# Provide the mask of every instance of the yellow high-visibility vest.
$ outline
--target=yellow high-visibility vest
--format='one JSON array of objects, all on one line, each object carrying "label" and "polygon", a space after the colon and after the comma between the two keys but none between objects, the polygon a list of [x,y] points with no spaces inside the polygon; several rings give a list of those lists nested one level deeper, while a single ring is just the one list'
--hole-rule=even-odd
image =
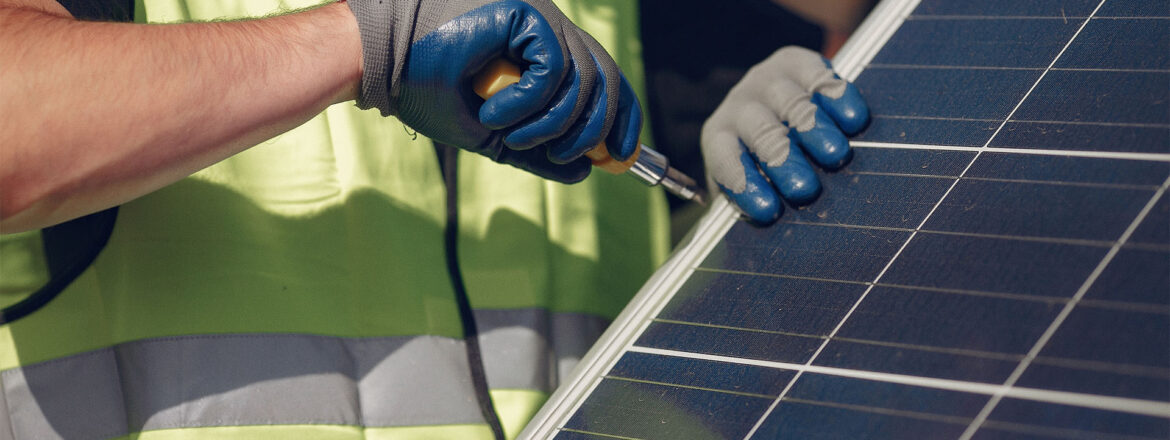
[{"label": "yellow high-visibility vest", "polygon": [[[0,438],[10,431],[18,438],[273,439],[491,438],[473,389],[458,308],[444,250],[447,193],[433,144],[394,120],[346,103],[334,105],[304,125],[121,207],[108,244],[89,267],[45,306],[0,329]],[[477,323],[491,398],[509,436],[517,434],[561,378],[664,259],[669,246],[667,210],[663,194],[629,178],[597,172],[579,185],[558,184],[462,151],[458,159],[458,264]],[[639,94],[643,90],[636,2],[625,0],[556,0],[557,5],[609,49]],[[269,0],[146,0],[137,4],[137,21],[165,22],[256,17],[312,5],[320,0],[280,2]],[[0,238],[0,307],[18,302],[49,279],[37,231]]]}]

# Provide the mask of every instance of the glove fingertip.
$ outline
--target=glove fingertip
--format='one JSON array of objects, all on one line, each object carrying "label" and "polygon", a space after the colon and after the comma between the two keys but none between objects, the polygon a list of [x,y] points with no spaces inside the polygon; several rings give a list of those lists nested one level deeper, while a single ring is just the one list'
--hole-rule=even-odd
[{"label": "glove fingertip", "polygon": [[[507,86],[484,101],[479,110],[479,120],[485,126],[492,129],[500,129],[517,124],[547,107],[554,98],[561,85],[565,73],[558,69],[551,69],[542,64],[532,64],[525,69],[516,83]],[[567,87],[573,87],[572,82]]]},{"label": "glove fingertip", "polygon": [[845,134],[852,135],[859,133],[869,124],[870,116],[868,107],[857,88],[854,84],[850,83],[846,87],[845,92],[840,98],[832,99],[820,94],[816,94],[817,103],[836,123]]},{"label": "glove fingertip", "polygon": [[764,170],[772,182],[779,190],[783,198],[790,203],[797,206],[809,204],[817,198],[823,189],[818,177],[812,167],[803,156],[798,149],[792,149],[784,163],[775,167],[765,166]]},{"label": "glove fingertip", "polygon": [[779,182],[780,190],[786,200],[794,205],[799,206],[810,204],[820,195],[822,188],[818,178],[814,176],[803,178],[794,175],[783,181]]},{"label": "glove fingertip", "polygon": [[795,136],[806,153],[810,155],[814,161],[823,167],[832,170],[840,168],[849,162],[853,154],[847,139],[839,128],[824,111],[818,110],[815,118],[816,122],[814,128],[805,132],[797,131]]},{"label": "glove fingertip", "polygon": [[764,226],[771,224],[778,220],[782,214],[784,209],[782,201],[772,185],[759,170],[756,160],[745,151],[740,154],[739,160],[744,179],[740,191],[728,187],[721,182],[719,170],[711,170],[718,186],[728,198],[750,222],[757,225]]},{"label": "glove fingertip", "polygon": [[525,103],[525,98],[511,85],[485,101],[479,110],[479,120],[484,126],[494,130],[502,129],[520,122],[526,117],[535,112],[531,105]]},{"label": "glove fingertip", "polygon": [[743,215],[746,220],[758,226],[766,226],[778,221],[784,209],[779,197],[773,192],[767,191],[751,191],[747,190],[737,193],[719,183],[718,185],[724,194]]},{"label": "glove fingertip", "polygon": [[503,142],[506,147],[515,150],[525,150],[533,148],[541,144],[544,141],[531,136],[525,131],[521,131],[517,130],[504,136]]}]

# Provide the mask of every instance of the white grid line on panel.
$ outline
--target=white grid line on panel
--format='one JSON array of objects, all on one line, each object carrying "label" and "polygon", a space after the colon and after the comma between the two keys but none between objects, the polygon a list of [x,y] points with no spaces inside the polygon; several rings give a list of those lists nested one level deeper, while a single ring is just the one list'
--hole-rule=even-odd
[{"label": "white grid line on panel", "polygon": [[750,359],[644,347],[634,347],[629,351],[648,354],[762,367],[795,371],[799,374],[806,372],[816,374],[960,392],[987,395],[1002,394],[1012,398],[1158,417],[1166,417],[1170,412],[1170,403],[1157,401],[1031,388],[1008,387],[1003,385],[859,370],[843,368]]},{"label": "white grid line on panel", "polygon": [[[882,269],[837,325],[804,365],[811,366],[877,284],[879,283],[889,269],[951,193],[961,180],[968,172],[981,155],[1002,130],[1045,77],[1088,23],[1089,19],[1085,20],[1041,75],[1037,78],[1029,89],[1003,120],[993,134],[987,139],[982,148],[975,149],[976,153],[965,168],[915,229]],[[765,411],[743,440],[750,440],[800,378],[804,371],[801,370],[792,378],[780,394]],[[1101,0],[1094,12],[1102,6],[1106,0]]]},{"label": "white grid line on panel", "polygon": [[[1040,353],[1088,291],[1095,281],[1156,204],[1170,185],[1170,178],[1168,178],[1137,215],[1115,244],[1100,262],[1071,299],[1060,312],[1013,372],[1003,384],[1004,389],[995,394],[980,412],[959,440],[969,440],[985,421],[990,414],[1006,394],[1015,384]],[[1165,416],[1170,413],[1170,409],[1166,409],[1160,416]]]},{"label": "white grid line on panel", "polygon": [[1077,157],[1105,159],[1137,160],[1147,161],[1170,162],[1170,153],[1145,153],[1066,150],[1038,149],[991,147],[954,146],[942,145],[906,144],[896,143],[861,141],[852,141],[851,148],[878,148],[916,150],[951,151],[986,153],[997,153]]}]

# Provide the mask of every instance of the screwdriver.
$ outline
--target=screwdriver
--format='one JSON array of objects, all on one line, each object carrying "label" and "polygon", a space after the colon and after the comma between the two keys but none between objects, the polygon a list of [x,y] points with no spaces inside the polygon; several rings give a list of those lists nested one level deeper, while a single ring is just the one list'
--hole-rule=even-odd
[{"label": "screwdriver", "polygon": [[[624,162],[616,160],[610,156],[603,141],[585,154],[595,166],[613,174],[628,173],[649,186],[662,185],[666,190],[683,199],[704,205],[704,192],[692,178],[669,166],[669,160],[663,155],[641,143],[633,154]],[[519,81],[522,73],[519,67],[507,60],[500,58],[488,64],[473,80],[473,89],[481,97],[486,99],[508,86]]]}]

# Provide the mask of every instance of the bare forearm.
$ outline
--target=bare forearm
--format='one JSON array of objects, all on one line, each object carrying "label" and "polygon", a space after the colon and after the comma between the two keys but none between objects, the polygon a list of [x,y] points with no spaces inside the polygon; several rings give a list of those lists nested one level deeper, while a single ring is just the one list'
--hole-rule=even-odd
[{"label": "bare forearm", "polygon": [[330,104],[354,98],[360,74],[361,50],[356,22],[345,5],[335,4],[299,13],[253,21],[159,25],[83,23],[30,9],[0,7],[0,181],[0,230],[5,233],[46,226],[124,202],[164,186],[308,120]]}]

